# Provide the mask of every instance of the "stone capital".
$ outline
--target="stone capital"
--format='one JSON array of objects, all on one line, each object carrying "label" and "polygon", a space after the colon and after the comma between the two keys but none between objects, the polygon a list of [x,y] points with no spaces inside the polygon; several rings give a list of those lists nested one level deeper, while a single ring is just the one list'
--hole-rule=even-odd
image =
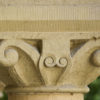
[{"label": "stone capital", "polygon": [[[94,33],[70,33],[66,32],[64,33],[32,33],[27,34],[29,37],[29,34],[33,35],[33,37],[38,35],[41,34],[41,36],[36,39],[35,38],[31,39],[1,39],[0,46],[0,74],[0,79],[5,85],[5,90],[8,92],[22,93],[25,92],[25,93],[30,92],[42,92],[51,93],[49,92],[58,93],[69,92],[73,93],[77,92],[81,93],[85,93],[89,91],[88,87],[86,87],[100,75],[100,56],[99,58],[100,52],[100,42],[99,35],[97,32],[98,37],[95,36]],[[84,39],[83,39],[84,35],[89,36]],[[90,37],[94,35],[95,38]],[[25,34],[26,38],[28,37]],[[91,34],[91,36],[89,35],[87,34]],[[77,35],[76,37],[73,35]],[[16,34],[18,33],[17,31]]]},{"label": "stone capital", "polygon": [[[28,100],[32,100],[33,96],[38,100],[38,96],[35,94],[38,93],[42,96],[39,96],[44,100],[48,97],[49,94],[56,98],[62,99],[63,96],[68,96],[69,100],[77,100],[78,96],[80,96],[80,100],[84,99],[83,98],[83,94],[89,91],[88,85],[96,79],[100,74],[100,0],[81,0],[79,3],[79,0],[20,0],[20,2],[17,0],[12,1],[6,0],[0,0],[0,89],[6,91],[9,95],[9,99],[13,95],[14,97],[17,93],[16,100],[27,100],[29,99],[24,99],[26,94],[29,94],[31,98]],[[19,96],[22,99],[18,99]],[[20,94],[24,94],[24,96]],[[43,97],[42,92],[44,95]]]}]

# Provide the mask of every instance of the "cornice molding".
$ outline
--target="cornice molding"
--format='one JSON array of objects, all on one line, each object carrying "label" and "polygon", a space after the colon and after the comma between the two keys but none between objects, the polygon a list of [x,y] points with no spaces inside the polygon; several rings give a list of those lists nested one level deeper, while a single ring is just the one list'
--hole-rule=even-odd
[{"label": "cornice molding", "polygon": [[98,6],[93,5],[91,6],[92,5],[86,6],[87,5],[79,6],[81,5],[76,6],[72,6],[66,5],[67,6],[59,5],[55,5],[57,6],[52,5],[48,6],[49,5],[36,5],[34,6],[10,6],[2,7],[1,5],[0,10],[0,20],[4,21],[4,20],[21,21],[35,21],[48,20],[52,21],[53,20],[57,20],[55,21],[60,20],[83,20],[87,21],[94,20],[94,21],[96,20],[100,20],[100,5]]},{"label": "cornice molding", "polygon": [[72,1],[68,0],[20,0],[20,2],[17,0],[12,1],[10,0],[0,0],[0,6],[28,6],[41,5],[75,5],[73,6],[82,5],[99,5],[100,3],[100,1],[96,0],[70,0]]}]

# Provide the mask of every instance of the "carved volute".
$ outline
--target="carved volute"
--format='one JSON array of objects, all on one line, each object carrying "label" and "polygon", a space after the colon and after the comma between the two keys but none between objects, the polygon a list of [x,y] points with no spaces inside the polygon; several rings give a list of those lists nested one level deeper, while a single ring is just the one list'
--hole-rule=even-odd
[{"label": "carved volute", "polygon": [[[88,85],[96,79],[100,74],[100,0],[84,0],[80,1],[76,0],[40,0],[22,0],[18,1],[18,0],[13,1],[7,0],[0,0],[0,59],[0,89],[6,91],[9,96],[9,100],[29,100],[33,100],[32,98],[36,98],[34,100],[40,100],[38,98],[40,94],[40,99],[47,100],[48,94],[56,100],[68,100],[78,100],[83,100],[83,94],[89,91]],[[27,97],[29,93],[30,98]],[[11,97],[17,98],[15,99]],[[26,99],[25,96],[28,98]]]}]

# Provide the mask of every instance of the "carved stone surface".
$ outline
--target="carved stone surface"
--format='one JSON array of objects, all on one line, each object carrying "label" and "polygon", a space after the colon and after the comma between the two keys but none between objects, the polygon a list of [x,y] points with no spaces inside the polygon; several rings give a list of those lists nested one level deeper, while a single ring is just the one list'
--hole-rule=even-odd
[{"label": "carved stone surface", "polygon": [[63,5],[61,4],[66,5],[80,5],[78,4],[85,5],[92,5],[96,4],[96,5],[100,4],[100,1],[98,0],[70,0],[72,1],[68,0],[20,0],[20,2],[17,0],[11,1],[13,0],[0,0],[0,6],[17,6],[15,5],[21,6],[25,5],[26,6],[39,5]]},{"label": "carved stone surface", "polygon": [[97,0],[84,0],[80,2],[77,0],[73,0],[70,3],[69,0],[32,0],[21,0],[19,5],[18,0],[9,3],[10,0],[0,0],[1,4],[0,11],[0,90],[2,86],[6,92],[11,93],[81,93],[85,93],[89,91],[87,86],[97,78],[100,74],[100,16],[100,7],[98,6],[100,2]]},{"label": "carved stone surface", "polygon": [[9,96],[9,100],[34,100],[32,99],[37,100],[41,100],[39,99],[44,100],[83,100],[84,97],[83,94],[78,94],[77,92],[77,94],[63,93],[52,93],[54,94],[49,93],[45,94],[41,93],[35,94],[37,93],[33,94],[10,94]]},{"label": "carved stone surface", "polygon": [[[82,93],[88,92],[89,89],[86,86],[96,79],[100,74],[100,70],[99,65],[100,67],[99,58],[100,42],[99,35],[98,33],[94,34],[90,33],[31,33],[26,35],[31,36],[29,35],[33,36],[31,37],[38,36],[35,40],[35,38],[28,39],[24,34],[25,38],[23,39],[14,39],[13,40],[12,35],[10,35],[12,39],[1,39],[0,46],[0,79],[5,85],[5,90],[8,92],[84,92]],[[90,35],[88,36],[88,34],[92,34]],[[98,37],[95,36],[98,35]],[[9,34],[11,33],[6,33]],[[94,37],[96,38],[91,38]]]}]

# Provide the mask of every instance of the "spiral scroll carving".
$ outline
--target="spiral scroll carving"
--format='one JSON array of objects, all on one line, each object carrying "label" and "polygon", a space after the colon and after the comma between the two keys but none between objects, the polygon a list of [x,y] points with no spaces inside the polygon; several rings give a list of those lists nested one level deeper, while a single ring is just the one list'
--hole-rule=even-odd
[{"label": "spiral scroll carving", "polygon": [[61,83],[59,84],[64,84],[62,85],[69,84],[74,84],[72,85],[77,86],[84,87],[88,85],[92,82],[99,76],[100,76],[100,39],[94,40],[95,39],[90,39],[92,40],[87,41],[82,47],[78,49],[74,56],[72,58],[72,66],[70,66],[70,67],[64,74],[64,75],[60,81]]},{"label": "spiral scroll carving", "polygon": [[[69,49],[66,48],[62,49],[59,46],[58,44],[57,48],[59,49],[56,49],[53,41],[49,40],[44,41],[41,46],[42,47],[41,49],[43,50],[39,50],[39,48],[24,40],[5,40],[1,42],[0,47],[0,66],[3,66],[3,68],[6,68],[14,82],[13,83],[14,85],[16,82],[16,86],[14,87],[20,87],[22,88],[13,89],[16,91],[25,91],[30,90],[28,91],[43,92],[67,92],[69,91],[71,92],[75,91],[78,92],[83,91],[81,92],[86,92],[89,90],[86,86],[94,80],[99,76],[100,76],[100,50],[100,39],[94,40],[92,39],[88,41],[79,47],[72,57],[70,53],[69,54]],[[63,45],[62,42],[60,45],[61,47],[65,47],[67,45]],[[26,88],[26,90],[23,90],[22,86]],[[12,92],[11,88],[7,90]],[[50,46],[48,48],[48,44],[49,42]],[[11,80],[10,83],[12,83],[13,82]],[[73,90],[71,91],[70,91],[70,89]],[[8,86],[10,85],[8,84],[7,84]]]},{"label": "spiral scroll carving", "polygon": [[[34,62],[36,66],[40,55],[38,51],[35,47],[33,47],[30,45],[26,43],[22,40],[3,40],[5,41],[1,42],[0,49],[0,63],[1,63],[5,66],[14,66],[15,62],[16,64],[18,60],[18,52],[16,50],[12,49],[8,49],[8,47],[17,47],[21,49],[22,50],[28,54],[26,55],[29,55]],[[34,52],[34,54],[31,53]]]},{"label": "spiral scroll carving", "polygon": [[[34,84],[34,82],[35,81],[31,79],[33,75],[34,78],[34,71],[37,71],[37,66],[40,55],[36,47],[34,47],[27,43],[23,40],[5,40],[1,42],[0,49],[0,64],[6,67],[10,67],[9,72],[12,78],[16,81],[18,85],[23,85],[21,86],[27,85],[31,85],[33,81]],[[29,57],[30,60],[32,60],[28,62],[27,65],[26,65],[22,62],[23,59],[27,59],[24,61],[27,61]],[[35,80],[39,81],[41,80],[37,77]],[[20,50],[15,49],[17,48]],[[27,66],[28,67],[25,67],[23,66]],[[32,68],[32,65],[34,66]],[[36,68],[33,69],[33,68],[34,67]],[[29,67],[28,64],[30,65]],[[26,55],[27,57],[25,57]],[[31,63],[33,64],[31,64],[29,63]]]}]

